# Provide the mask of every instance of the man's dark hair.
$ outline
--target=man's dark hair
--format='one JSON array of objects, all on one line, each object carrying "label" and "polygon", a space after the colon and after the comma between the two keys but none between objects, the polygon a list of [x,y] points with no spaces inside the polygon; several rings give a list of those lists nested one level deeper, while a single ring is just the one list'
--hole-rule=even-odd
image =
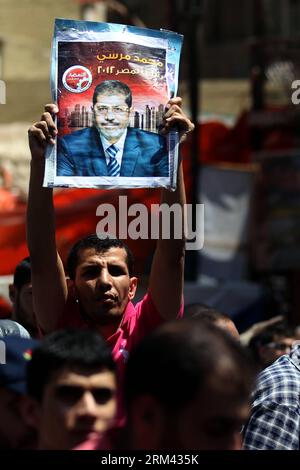
[{"label": "man's dark hair", "polygon": [[156,399],[166,411],[172,414],[185,408],[197,395],[208,379],[223,369],[228,376],[228,380],[236,390],[237,401],[248,399],[255,377],[255,371],[250,357],[245,349],[233,338],[221,329],[212,324],[204,323],[191,319],[187,319],[180,322],[171,322],[159,328],[143,340],[133,352],[129,359],[125,379],[125,399],[128,413],[134,405],[135,398],[142,395],[149,395]]},{"label": "man's dark hair", "polygon": [[17,265],[15,269],[13,283],[15,287],[19,290],[23,287],[22,286],[31,282],[31,268],[30,257],[26,257]]},{"label": "man's dark hair", "polygon": [[110,94],[108,95],[119,93],[124,95],[125,97],[125,101],[128,107],[131,108],[132,104],[132,94],[130,88],[124,83],[120,81],[116,80],[106,80],[96,86],[94,91],[93,98],[93,106],[96,104],[98,95],[101,94]]},{"label": "man's dark hair", "polygon": [[42,400],[45,387],[51,380],[54,374],[65,368],[72,370],[88,370],[92,369],[103,370],[107,370],[115,372],[116,366],[109,348],[104,339],[96,332],[89,330],[81,330],[63,329],[50,334],[43,339],[37,348],[33,351],[31,360],[28,364],[27,371],[27,386],[29,395],[41,402]]},{"label": "man's dark hair", "polygon": [[212,307],[199,303],[189,304],[189,305],[185,306],[184,313],[184,318],[195,318],[210,322],[215,323],[220,320],[228,321],[232,321],[230,317],[222,312]]},{"label": "man's dark hair", "polygon": [[293,328],[288,325],[287,325],[285,321],[275,325],[271,325],[267,327],[262,331],[252,337],[249,343],[248,347],[252,354],[255,360],[259,362],[261,359],[259,353],[259,349],[261,346],[265,346],[269,344],[279,340],[279,339],[290,338],[294,337],[294,332]]},{"label": "man's dark hair", "polygon": [[123,248],[126,252],[126,261],[130,278],[133,274],[134,262],[134,258],[132,253],[128,246],[120,240],[116,238],[104,237],[106,238],[99,238],[96,234],[92,234],[75,243],[75,244],[71,249],[67,258],[66,266],[69,277],[73,280],[75,279],[76,271],[79,262],[80,252],[85,249],[94,248],[97,253],[107,252],[111,248]]}]

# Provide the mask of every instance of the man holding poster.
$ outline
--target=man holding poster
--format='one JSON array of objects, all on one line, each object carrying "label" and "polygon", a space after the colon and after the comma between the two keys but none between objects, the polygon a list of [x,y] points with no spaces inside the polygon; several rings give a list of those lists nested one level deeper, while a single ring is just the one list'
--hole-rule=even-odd
[{"label": "man holding poster", "polygon": [[[194,127],[181,108],[181,98],[176,97],[176,85],[166,81],[164,64],[158,53],[151,55],[150,44],[156,50],[161,41],[155,37],[148,43],[140,35],[122,35],[122,47],[126,53],[116,49],[121,36],[109,34],[101,44],[101,56],[99,42],[73,41],[73,28],[68,42],[58,41],[57,47],[65,61],[60,61],[58,105],[46,105],[42,118],[29,129],[29,143],[32,156],[27,218],[27,239],[32,265],[32,279],[34,303],[40,327],[46,334],[63,327],[88,328],[98,332],[107,340],[117,364],[121,385],[128,356],[142,338],[164,321],[182,316],[182,302],[184,270],[186,201],[182,165],[171,144],[164,160],[160,156],[160,139],[164,138],[156,134],[160,124],[161,135],[177,135],[179,144]],[[60,185],[68,187],[105,187],[114,185],[108,175],[133,175],[115,184],[121,187],[161,187],[161,206],[170,212],[169,234],[160,233],[152,263],[147,295],[134,306],[133,301],[137,287],[137,278],[134,274],[132,253],[122,241],[105,235],[99,238],[93,234],[78,241],[71,250],[67,263],[68,278],[56,249],[53,187]],[[90,67],[95,68],[94,56],[102,65],[97,65],[96,74],[105,74],[102,80],[98,76],[96,89],[92,88],[91,72],[76,59],[71,61],[69,51],[78,49],[93,57]],[[95,177],[57,176],[56,171],[72,171],[79,165],[83,174],[96,170],[92,167],[96,161],[101,161],[106,175],[98,182]],[[81,40],[83,24],[69,20],[59,20],[59,39],[65,39],[65,26],[76,26]],[[145,173],[162,174],[170,163],[169,177],[134,177]],[[55,161],[58,146],[61,150],[63,166]],[[163,38],[161,54],[166,55],[167,40]],[[87,112],[93,100],[93,123]],[[135,113],[131,117],[132,98],[130,90],[133,90]],[[175,206],[179,211],[179,218],[170,216]],[[130,144],[129,161],[124,154]],[[84,158],[77,157],[78,145]],[[93,136],[96,142],[91,145],[87,142]],[[170,50],[169,63],[175,63]],[[146,77],[155,74],[150,84]],[[118,416],[122,416],[121,399]],[[153,71],[152,67],[161,68],[161,72]],[[67,94],[69,87],[74,95]],[[165,100],[165,95],[174,97]],[[57,136],[61,142],[57,146]]]},{"label": "man holding poster", "polygon": [[43,186],[48,187],[109,188],[157,188],[176,189],[176,177],[179,164],[178,155],[178,133],[175,129],[168,135],[161,133],[167,103],[177,95],[180,57],[183,36],[170,31],[149,29],[117,24],[77,21],[65,19],[56,19],[52,47],[51,74],[51,91],[53,102],[57,103],[59,110],[55,120],[57,128],[57,143],[47,152]]},{"label": "man holding poster", "polygon": [[132,107],[132,92],[126,83],[116,80],[106,80],[95,86],[92,109],[93,115],[93,126],[79,130],[65,136],[59,140],[57,158],[57,176],[105,176],[118,177],[169,177],[169,170],[168,153],[166,149],[166,141],[164,137],[158,134],[135,128],[129,127],[129,120]]},{"label": "man holding poster", "polygon": [[[42,188],[47,144],[54,146],[58,134],[54,119],[58,111],[57,105],[47,105],[40,121],[36,122],[29,130],[29,142],[32,156],[27,218],[27,238],[31,261],[33,294],[36,315],[40,326],[45,334],[63,327],[84,328],[88,327],[100,333],[110,345],[122,376],[128,354],[143,336],[165,320],[172,319],[182,314],[182,305],[185,241],[184,232],[184,207],[186,203],[182,163],[179,167],[176,191],[162,190],[160,203],[168,207],[180,206],[180,238],[176,237],[175,218],[171,217],[169,238],[162,236],[158,239],[150,274],[148,293],[136,306],[132,304],[137,286],[137,279],[134,275],[132,256],[128,248],[121,240],[108,238],[98,239],[96,235],[89,236],[77,242],[72,249],[68,258],[68,281],[65,275],[63,264],[56,249],[55,232],[55,219],[52,188]],[[164,132],[167,133],[177,127],[181,142],[187,134],[195,127],[181,109],[181,98],[177,97],[169,101],[164,120]]]}]

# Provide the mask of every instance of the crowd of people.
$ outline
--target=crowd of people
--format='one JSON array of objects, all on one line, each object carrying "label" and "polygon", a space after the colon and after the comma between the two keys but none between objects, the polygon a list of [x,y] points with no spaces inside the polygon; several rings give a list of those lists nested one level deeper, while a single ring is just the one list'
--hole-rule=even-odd
[{"label": "crowd of people", "polygon": [[[53,189],[42,187],[47,145],[54,145],[57,133],[54,117],[58,110],[56,105],[47,105],[40,120],[29,129],[29,143],[32,156],[27,215],[27,240],[30,256],[19,263],[15,270],[13,283],[9,289],[13,310],[11,318],[0,321],[1,344],[5,345],[0,362],[0,449],[83,450],[87,449],[116,450],[124,449],[173,450],[299,449],[300,351],[295,332],[287,328],[281,319],[275,324],[263,324],[250,334],[240,335],[230,316],[204,305],[198,304],[184,306],[183,296],[185,244],[183,210],[181,224],[182,236],[158,239],[152,263],[147,292],[141,301],[134,303],[138,280],[135,275],[133,254],[123,241],[108,235],[102,237],[92,234],[78,241],[71,249],[65,267],[56,249]],[[173,98],[168,103],[161,131],[165,134],[175,127],[179,130],[181,143],[194,126],[182,110],[180,98]],[[182,163],[179,163],[176,192],[161,189],[161,202],[169,205],[186,203]]]}]

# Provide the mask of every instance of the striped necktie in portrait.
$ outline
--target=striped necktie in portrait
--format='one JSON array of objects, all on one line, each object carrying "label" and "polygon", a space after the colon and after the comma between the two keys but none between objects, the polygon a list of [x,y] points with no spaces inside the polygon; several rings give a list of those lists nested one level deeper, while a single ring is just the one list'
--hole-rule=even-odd
[{"label": "striped necktie in portrait", "polygon": [[113,144],[106,149],[107,154],[109,157],[109,161],[107,169],[108,169],[108,176],[119,176],[120,174],[120,166],[116,159],[116,155],[118,151],[118,148]]}]

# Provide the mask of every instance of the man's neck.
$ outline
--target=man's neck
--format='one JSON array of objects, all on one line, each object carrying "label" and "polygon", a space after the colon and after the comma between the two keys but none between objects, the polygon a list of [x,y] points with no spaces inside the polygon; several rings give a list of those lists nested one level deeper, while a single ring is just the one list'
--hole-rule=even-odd
[{"label": "man's neck", "polygon": [[126,307],[122,315],[118,315],[111,317],[111,321],[108,322],[103,324],[99,323],[92,317],[85,313],[79,303],[79,308],[80,314],[82,318],[89,327],[91,329],[95,330],[106,340],[115,333],[118,329],[123,319],[123,315],[125,314]]}]

